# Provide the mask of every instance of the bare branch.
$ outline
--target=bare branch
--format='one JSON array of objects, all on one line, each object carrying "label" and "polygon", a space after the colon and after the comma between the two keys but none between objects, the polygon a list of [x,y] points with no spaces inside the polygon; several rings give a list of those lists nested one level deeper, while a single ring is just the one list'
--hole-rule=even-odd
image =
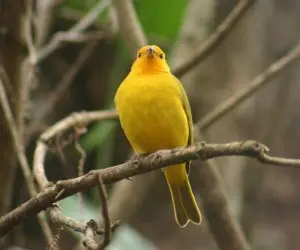
[{"label": "bare branch", "polygon": [[34,4],[32,0],[28,0],[27,8],[24,23],[24,36],[26,44],[29,54],[29,56],[24,59],[21,64],[19,78],[19,85],[17,95],[19,101],[17,108],[18,112],[16,116],[16,120],[20,137],[23,142],[24,136],[24,127],[26,115],[27,114],[30,101],[29,99],[30,93],[33,83],[36,79],[35,69],[29,61],[35,60],[37,52],[34,41],[32,28],[34,21],[34,14],[33,12]]},{"label": "bare branch", "polygon": [[32,61],[36,60],[37,51],[34,45],[32,34],[33,34],[32,29],[32,25],[34,22],[33,5],[33,1],[31,0],[29,0],[27,5],[27,9],[25,19],[25,39],[26,43],[29,53],[30,61]]},{"label": "bare branch", "polygon": [[[8,124],[9,131],[10,131],[13,143],[20,165],[30,196],[33,197],[36,195],[36,191],[33,182],[29,165],[25,154],[23,145],[22,140],[18,132],[18,128],[13,116],[7,97],[2,79],[0,76],[0,103],[3,110],[4,116]],[[48,243],[50,243],[52,238],[52,233],[50,228],[45,218],[45,214],[43,213],[38,215],[38,219],[44,234]]]},{"label": "bare branch", "polygon": [[199,47],[195,52],[188,60],[177,67],[173,69],[174,74],[179,77],[183,76],[186,73],[195,66],[197,65],[207,57],[224,39],[235,26],[240,19],[249,8],[254,1],[255,0],[239,0],[239,3],[237,5],[222,23],[218,27],[215,32],[208,37]]},{"label": "bare branch", "polygon": [[97,227],[97,223],[93,220],[90,220],[87,224],[86,229],[84,235],[83,245],[89,249],[92,250],[96,250],[100,249],[100,245],[98,244],[97,243],[94,238],[95,238],[96,234]]},{"label": "bare branch", "polygon": [[68,37],[68,40],[64,40],[67,42],[72,43],[81,43],[83,42],[96,40],[98,41],[104,38],[110,37],[109,36],[110,34],[108,30],[102,30],[100,31],[92,31],[83,33],[73,34],[73,35]]},{"label": "bare branch", "polygon": [[107,194],[102,180],[101,175],[98,175],[98,186],[100,199],[101,201],[102,215],[104,222],[104,238],[102,242],[99,247],[99,249],[103,249],[110,243],[111,237],[111,224],[110,220],[108,207],[107,200]]},{"label": "bare branch", "polygon": [[54,137],[57,134],[62,133],[74,127],[79,126],[87,125],[93,122],[111,119],[115,119],[118,117],[115,111],[113,110],[109,110],[107,111],[100,111],[84,112],[86,111],[78,112],[74,113],[67,117],[61,120],[55,124],[43,133],[40,137],[42,141],[47,141]]},{"label": "bare branch", "polygon": [[[47,212],[48,211],[52,221],[56,223],[65,227],[71,228],[73,230],[84,234],[86,229],[86,223],[79,221],[76,220],[70,217],[66,216],[62,213],[58,204],[54,203],[48,208]],[[111,224],[111,231],[114,232],[120,225],[120,220],[116,222]],[[103,235],[106,231],[98,227],[96,232],[98,233],[96,234]]]},{"label": "bare branch", "polygon": [[82,176],[84,173],[84,165],[86,157],[86,153],[80,144],[77,138],[75,141],[75,147],[79,154],[80,154],[80,158],[79,160],[77,170],[78,168],[78,176]]},{"label": "bare branch", "polygon": [[47,44],[39,50],[35,59],[30,62],[34,65],[35,65],[43,60],[60,47],[63,42],[70,41],[74,41],[74,37],[76,37],[90,26],[95,21],[98,16],[104,9],[108,7],[110,0],[102,0],[104,1],[99,1],[99,3],[78,22],[70,29],[68,31],[62,32],[57,32]]},{"label": "bare branch", "polygon": [[37,48],[40,48],[44,43],[48,37],[50,31],[54,23],[54,19],[56,18],[56,13],[57,8],[56,8],[59,3],[58,1],[48,0],[45,0],[41,1],[36,1],[36,11],[35,13],[36,17],[35,26],[36,42],[35,44]]},{"label": "bare branch", "polygon": [[39,186],[43,189],[48,186],[48,181],[45,176],[43,164],[47,148],[47,146],[45,143],[55,136],[57,134],[65,132],[67,130],[77,126],[82,127],[94,121],[98,121],[106,119],[113,119],[117,117],[116,111],[96,111],[94,112],[87,112],[75,113],[69,116],[57,123],[42,134],[36,148],[34,155],[34,173],[38,182]]},{"label": "bare branch", "polygon": [[[181,163],[192,160],[206,160],[223,156],[244,156],[251,157],[265,164],[279,165],[293,167],[300,167],[300,159],[292,159],[270,156],[267,147],[255,141],[243,141],[241,142],[234,142],[222,144],[209,144],[201,143],[185,148],[181,148],[169,150],[161,150],[142,158],[131,160],[122,164],[100,170],[92,171],[81,177],[62,181],[58,181],[55,185],[48,187],[42,192],[9,213],[0,218],[0,236],[4,235],[13,227],[29,216],[33,215],[41,211],[55,202],[78,192],[82,192],[98,184],[98,175],[100,175],[104,184],[110,184],[126,178],[145,173],[167,166]],[[39,182],[43,184],[43,180],[39,180]],[[38,172],[37,178],[41,177]],[[43,178],[48,182],[46,177]]]},{"label": "bare branch", "polygon": [[112,2],[115,8],[117,16],[119,28],[121,33],[127,44],[129,46],[130,52],[133,58],[135,58],[137,49],[147,44],[147,39],[143,31],[140,23],[135,12],[132,1],[130,0],[126,1],[122,0],[113,0]]},{"label": "bare branch", "polygon": [[102,0],[89,12],[82,18],[81,17],[80,21],[75,24],[69,31],[70,35],[72,33],[76,34],[81,33],[84,31],[95,22],[101,12],[109,6],[110,2],[110,0]]},{"label": "bare branch", "polygon": [[[78,174],[78,176],[82,176],[84,173],[84,166],[86,157],[86,153],[80,144],[79,139],[81,135],[85,134],[87,130],[86,127],[75,127],[75,148],[80,155],[77,168]],[[83,196],[83,195],[80,191],[78,194],[79,205],[79,209],[82,214],[83,212],[83,201],[84,203]]]},{"label": "bare branch", "polygon": [[300,43],[298,43],[290,52],[273,63],[263,72],[259,75],[254,78],[252,82],[251,82],[244,88],[237,91],[228,99],[220,104],[200,120],[196,124],[197,129],[202,130],[206,129],[215,122],[223,117],[232,110],[238,105],[250,97],[260,89],[268,83],[276,76],[289,66],[293,62],[300,58]]}]

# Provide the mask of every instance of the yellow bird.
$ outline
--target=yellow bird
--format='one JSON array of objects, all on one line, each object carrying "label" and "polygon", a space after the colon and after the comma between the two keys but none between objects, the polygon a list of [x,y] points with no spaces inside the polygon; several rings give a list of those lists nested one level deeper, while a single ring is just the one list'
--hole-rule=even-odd
[{"label": "yellow bird", "polygon": [[[131,71],[121,84],[118,89],[115,96],[115,101],[116,109],[119,115],[121,125],[130,143],[137,154],[146,153],[151,153],[161,149],[167,149],[191,145],[193,142],[193,126],[190,105],[183,87],[180,82],[175,76],[171,74],[170,69],[166,61],[164,52],[156,45],[142,47],[138,52],[136,59],[132,66]],[[201,215],[189,182],[188,175],[189,167],[190,163],[169,166],[163,169],[169,188],[173,205],[176,222],[181,227],[185,227],[190,221],[196,224],[201,224]]]}]

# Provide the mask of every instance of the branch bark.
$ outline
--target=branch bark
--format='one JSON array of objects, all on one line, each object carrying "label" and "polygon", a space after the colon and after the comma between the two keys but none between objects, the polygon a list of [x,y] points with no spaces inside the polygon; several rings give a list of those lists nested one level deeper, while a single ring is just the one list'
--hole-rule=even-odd
[{"label": "branch bark", "polygon": [[[275,157],[268,154],[268,148],[264,145],[255,141],[241,141],[222,144],[206,144],[203,142],[186,148],[182,148],[158,151],[145,157],[140,157],[112,167],[100,170],[91,171],[84,176],[58,182],[54,185],[48,182],[46,176],[42,177],[50,186],[36,196],[4,216],[0,218],[0,236],[4,235],[13,227],[29,216],[33,215],[38,213],[60,200],[69,196],[73,195],[78,192],[82,192],[98,184],[98,175],[100,175],[104,184],[109,184],[137,175],[143,174],[166,166],[173,165],[193,160],[199,159],[203,161],[217,157],[226,156],[242,156],[251,157],[265,164],[279,165],[293,167],[300,167],[300,159],[294,159]],[[39,183],[45,186],[43,180],[41,180],[42,172],[39,168],[43,168],[43,162],[35,161],[35,173]],[[41,153],[46,155],[39,150],[35,151],[35,157]],[[40,140],[39,144],[46,144]],[[43,146],[46,150],[46,145]]]},{"label": "branch bark", "polygon": [[76,38],[75,39],[79,36],[95,21],[99,14],[100,13],[106,8],[107,8],[110,2],[109,0],[104,0],[99,2],[96,6],[81,19],[71,28],[67,31],[63,32],[57,32],[48,43],[41,48],[36,52],[34,56],[31,56],[30,61],[33,65],[37,65],[37,64],[45,59],[62,45],[63,42],[70,41],[74,42],[74,37]]}]

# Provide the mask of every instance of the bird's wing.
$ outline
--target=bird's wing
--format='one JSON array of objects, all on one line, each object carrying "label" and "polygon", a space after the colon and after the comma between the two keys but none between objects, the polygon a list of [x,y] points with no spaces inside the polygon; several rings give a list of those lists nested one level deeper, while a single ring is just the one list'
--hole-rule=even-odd
[{"label": "bird's wing", "polygon": [[[181,98],[184,110],[185,111],[188,122],[189,130],[189,136],[188,140],[187,145],[188,146],[192,145],[194,142],[193,122],[192,117],[192,116],[190,104],[188,99],[184,88],[179,79],[178,79],[174,76],[178,85],[179,85],[180,90],[181,94]],[[189,173],[190,162],[189,161],[186,165],[187,173]]]}]

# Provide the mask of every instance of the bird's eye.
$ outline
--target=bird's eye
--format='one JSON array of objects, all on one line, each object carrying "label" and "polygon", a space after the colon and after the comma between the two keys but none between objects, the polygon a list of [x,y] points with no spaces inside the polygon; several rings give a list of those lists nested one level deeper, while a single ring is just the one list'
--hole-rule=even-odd
[{"label": "bird's eye", "polygon": [[141,53],[138,53],[138,58],[139,58],[143,55]]},{"label": "bird's eye", "polygon": [[163,55],[162,53],[158,56],[162,59],[163,59]]}]

